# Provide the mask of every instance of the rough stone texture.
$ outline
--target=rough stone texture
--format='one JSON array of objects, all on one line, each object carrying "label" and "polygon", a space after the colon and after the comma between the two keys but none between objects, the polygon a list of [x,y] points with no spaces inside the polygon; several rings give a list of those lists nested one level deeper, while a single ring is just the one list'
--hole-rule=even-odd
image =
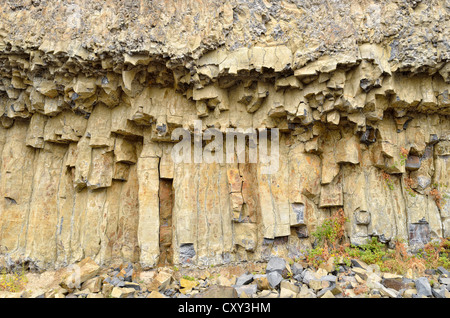
[{"label": "rough stone texture", "polygon": [[286,266],[286,262],[284,259],[277,257],[272,257],[267,264],[266,271],[267,273],[274,272],[278,272],[280,275],[285,270]]},{"label": "rough stone texture", "polygon": [[[83,283],[66,289],[60,286],[67,283],[66,271],[73,272],[73,264],[63,269],[45,271],[41,273],[25,273],[26,281],[19,291],[15,289],[0,292],[0,298],[141,298],[314,298],[450,298],[450,283],[442,268],[421,270],[408,270],[405,275],[388,272],[378,272],[378,266],[369,265],[364,270],[364,263],[355,259],[347,266],[340,266],[337,271],[333,268],[315,267],[307,264],[305,257],[298,260],[305,265],[304,278],[297,275],[284,278],[276,271],[267,272],[269,268],[266,262],[254,261],[208,267],[160,267],[146,271],[142,271],[139,264],[124,263],[102,268],[98,271],[99,266],[90,259],[86,259],[80,262],[80,278],[84,279],[88,277]],[[237,282],[249,271],[254,279],[242,285]],[[278,276],[278,281],[272,286],[268,283]],[[123,284],[110,284],[116,280]]]},{"label": "rough stone texture", "polygon": [[[429,239],[450,235],[450,98],[449,4],[441,1],[353,1],[185,1],[183,8],[171,1],[120,1],[92,2],[1,1],[0,18],[0,244],[10,259],[33,262],[38,268],[62,267],[89,257],[102,265],[120,261],[138,262],[146,269],[163,262],[187,265],[209,265],[252,260],[268,260],[270,256],[297,255],[312,244],[311,234],[324,218],[342,207],[349,220],[345,233],[351,243],[360,244],[374,236],[387,243],[396,238],[418,242],[414,224],[425,218]],[[228,128],[280,128],[278,172],[270,175],[262,174],[263,163],[173,163],[171,133],[180,126],[193,132],[194,120],[202,119],[202,131],[211,126],[223,133]],[[160,199],[160,179],[172,181],[172,199]]]},{"label": "rough stone texture", "polygon": [[267,274],[267,279],[269,284],[271,288],[276,288],[281,282],[283,278],[281,274],[279,272],[275,271],[274,271]]},{"label": "rough stone texture", "polygon": [[424,296],[428,297],[432,295],[432,289],[427,279],[423,277],[421,277],[416,280],[415,281],[415,285],[417,290],[417,294],[420,296]]},{"label": "rough stone texture", "polygon": [[[83,287],[90,288],[82,283],[87,283],[92,278],[96,276],[100,269],[100,266],[91,259],[87,258],[80,262],[75,265],[69,267],[60,285],[64,288],[69,289],[73,289]],[[93,283],[99,285],[102,283]]]},{"label": "rough stone texture", "polygon": [[202,293],[195,295],[194,298],[238,298],[238,294],[235,288],[228,286],[213,286],[206,291]]}]

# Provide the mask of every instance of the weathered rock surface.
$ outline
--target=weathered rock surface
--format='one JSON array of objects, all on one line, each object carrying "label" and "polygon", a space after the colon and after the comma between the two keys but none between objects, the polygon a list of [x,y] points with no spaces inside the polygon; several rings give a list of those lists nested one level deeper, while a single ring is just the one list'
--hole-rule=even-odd
[{"label": "weathered rock surface", "polygon": [[[347,266],[341,265],[329,271],[323,268],[314,269],[299,259],[305,266],[302,275],[284,278],[274,286],[259,283],[267,275],[261,274],[271,268],[265,263],[254,263],[222,265],[215,267],[173,269],[167,266],[143,272],[140,266],[129,263],[100,268],[93,277],[85,281],[81,286],[68,289],[59,287],[67,280],[63,271],[72,270],[71,266],[62,270],[62,277],[54,272],[45,272],[41,274],[28,274],[30,279],[22,292],[0,292],[0,298],[161,298],[325,298],[450,298],[450,282],[446,281],[447,275],[436,271],[426,272],[413,271],[411,275],[400,275],[387,272],[380,272],[376,265],[369,265],[366,270],[355,265]],[[230,282],[236,282],[244,274],[249,271],[253,273],[254,281],[246,280],[245,284],[222,285],[220,277]],[[115,280],[122,282],[122,284],[110,284]],[[84,260],[80,263],[92,263],[92,260]]]},{"label": "weathered rock surface", "polygon": [[[448,3],[432,1],[320,1],[316,2],[186,1],[183,10],[169,1],[53,2],[52,1],[3,1],[0,17],[0,246],[5,265],[24,262],[41,269],[63,267],[89,257],[101,266],[121,262],[138,263],[147,270],[160,264],[213,265],[252,260],[268,260],[272,256],[297,256],[314,242],[311,234],[324,218],[341,207],[350,221],[345,232],[350,243],[359,244],[374,236],[387,243],[395,238],[406,239],[413,249],[422,246],[433,238],[450,236],[450,56]],[[202,120],[201,132],[213,127],[223,135],[227,128],[280,129],[278,171],[263,175],[265,164],[248,162],[176,163],[172,160],[172,132],[180,126],[194,133],[195,120]]]}]

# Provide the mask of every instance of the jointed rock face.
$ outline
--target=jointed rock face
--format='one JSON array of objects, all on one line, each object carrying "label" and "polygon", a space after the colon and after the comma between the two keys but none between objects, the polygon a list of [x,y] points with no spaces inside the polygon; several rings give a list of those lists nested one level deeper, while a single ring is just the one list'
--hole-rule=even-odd
[{"label": "jointed rock face", "polygon": [[[2,1],[0,15],[0,108],[2,112],[0,131],[0,245],[6,262],[27,259],[41,268],[59,267],[90,257],[98,263],[137,262],[146,268],[162,264],[212,265],[245,260],[266,260],[273,254],[294,256],[313,243],[312,233],[322,220],[342,207],[348,220],[346,230],[350,243],[361,244],[374,235],[387,244],[395,238],[406,239],[412,247],[434,238],[450,236],[450,27],[448,1],[284,1],[111,1],[93,2]],[[182,127],[193,132],[195,120],[202,120],[203,130],[213,127],[225,133],[227,128],[279,128],[279,168],[275,174],[261,174],[261,163],[173,163],[171,154],[173,129]]]}]

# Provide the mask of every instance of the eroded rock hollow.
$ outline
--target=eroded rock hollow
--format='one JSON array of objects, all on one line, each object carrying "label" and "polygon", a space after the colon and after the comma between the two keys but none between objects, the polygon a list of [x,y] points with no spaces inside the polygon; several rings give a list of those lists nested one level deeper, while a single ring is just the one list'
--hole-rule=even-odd
[{"label": "eroded rock hollow", "polygon": [[[60,267],[90,257],[101,265],[122,261],[136,262],[147,268],[163,264],[213,265],[250,260],[265,260],[272,254],[297,256],[314,243],[313,232],[323,220],[341,208],[347,217],[346,234],[349,242],[360,245],[373,236],[388,244],[399,237],[414,247],[435,238],[450,236],[450,62],[450,6],[448,1],[262,1],[85,1],[1,1],[0,15],[0,246],[7,262],[26,259],[40,268]],[[214,128],[225,134],[227,128],[279,128],[279,164],[276,173],[261,174],[262,163],[174,163],[170,152],[175,144],[170,135],[178,127],[194,132],[194,121],[201,120],[202,130]]]}]

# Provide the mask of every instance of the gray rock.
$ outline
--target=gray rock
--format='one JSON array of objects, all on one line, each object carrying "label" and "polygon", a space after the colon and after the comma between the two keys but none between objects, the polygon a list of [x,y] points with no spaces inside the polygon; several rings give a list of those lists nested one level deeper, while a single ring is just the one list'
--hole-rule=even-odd
[{"label": "gray rock", "polygon": [[334,286],[330,286],[330,287],[325,288],[318,291],[316,295],[317,295],[318,298],[320,298],[328,291],[332,291],[334,288]]},{"label": "gray rock", "polygon": [[339,265],[338,270],[339,273],[345,273],[349,271],[349,267],[348,267],[345,265]]},{"label": "gray rock", "polygon": [[118,277],[114,277],[110,282],[111,285],[118,287],[123,287],[125,286],[125,282],[119,278]]},{"label": "gray rock", "polygon": [[125,270],[126,272],[124,276],[124,280],[130,282],[132,281],[132,277],[134,270],[131,263],[130,263],[126,269]]},{"label": "gray rock", "polygon": [[124,279],[125,282],[132,282],[132,276],[125,276]]},{"label": "gray rock", "polygon": [[292,272],[294,276],[297,275],[301,274],[303,271],[303,267],[302,265],[298,263],[294,263],[292,267],[291,268]]},{"label": "gray rock", "polygon": [[445,290],[444,288],[438,289],[431,288],[433,289],[431,289],[433,297],[438,298],[446,298],[445,295]]},{"label": "gray rock", "polygon": [[432,296],[431,286],[430,285],[427,278],[425,277],[421,277],[417,279],[416,278],[415,283],[418,297],[419,296],[424,296],[428,297]]},{"label": "gray rock", "polygon": [[357,281],[355,277],[353,276],[343,276],[339,279],[341,279],[341,281],[350,283],[352,282],[356,283]]},{"label": "gray rock", "polygon": [[127,268],[126,266],[125,270],[127,273],[131,271],[132,269],[133,271],[133,267],[132,263],[129,262],[127,265]]},{"label": "gray rock", "polygon": [[277,271],[278,272],[281,274],[286,267],[286,262],[283,258],[275,257],[271,257],[267,265],[266,269],[266,273]]},{"label": "gray rock", "polygon": [[303,277],[302,279],[303,283],[308,284],[309,286],[309,282],[314,279],[315,279],[315,277],[313,273],[311,271],[307,270],[303,272]]},{"label": "gray rock", "polygon": [[167,289],[163,292],[164,295],[169,296],[169,297],[174,295],[176,294],[176,290],[171,288]]},{"label": "gray rock", "polygon": [[140,291],[141,289],[140,285],[137,283],[128,282],[124,282],[124,286],[122,287],[128,288],[132,288],[136,290],[136,291]]},{"label": "gray rock", "polygon": [[235,289],[239,297],[241,296],[242,292],[245,292],[246,295],[250,297],[257,293],[257,285],[255,284],[252,284],[248,285],[236,286]]},{"label": "gray rock", "polygon": [[242,275],[236,280],[236,286],[240,286],[248,284],[252,282],[254,278],[255,277],[251,274],[247,273]]},{"label": "gray rock", "polygon": [[447,275],[447,277],[450,277],[450,272],[443,267],[441,266],[437,268],[437,270],[440,274]]},{"label": "gray rock", "polygon": [[439,281],[441,284],[450,285],[450,276],[449,278],[441,277],[440,276]]},{"label": "gray rock", "polygon": [[388,296],[390,298],[397,298],[398,294],[399,295],[397,291],[391,288],[387,288],[381,285],[381,288],[379,289],[382,296]]},{"label": "gray rock", "polygon": [[283,279],[283,278],[279,272],[278,271],[274,271],[267,274],[267,279],[271,288],[275,288],[280,284]]},{"label": "gray rock", "polygon": [[193,243],[184,243],[186,244],[181,244],[179,248],[179,256],[180,260],[182,263],[186,263],[190,261],[196,254]]},{"label": "gray rock", "polygon": [[409,278],[403,277],[401,281],[402,281],[402,283],[406,285],[410,283],[414,283],[414,280]]},{"label": "gray rock", "polygon": [[266,274],[254,274],[253,277],[254,281],[255,280],[259,278],[263,278],[267,276]]},{"label": "gray rock", "polygon": [[334,275],[325,275],[327,276],[323,276],[319,279],[322,281],[328,281],[332,283],[336,283],[337,279],[338,278]]}]

